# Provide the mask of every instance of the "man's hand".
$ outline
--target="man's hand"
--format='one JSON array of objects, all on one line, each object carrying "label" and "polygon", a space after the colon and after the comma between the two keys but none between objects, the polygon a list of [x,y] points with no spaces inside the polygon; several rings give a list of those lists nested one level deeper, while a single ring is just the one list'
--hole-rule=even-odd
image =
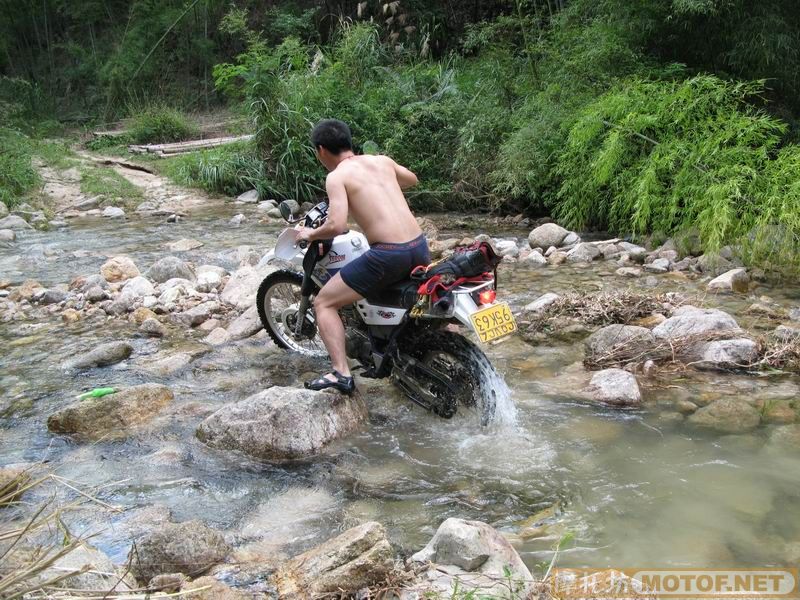
[{"label": "man's hand", "polygon": [[296,239],[296,244],[304,241],[308,242],[312,241],[315,230],[311,228],[300,226],[296,227],[297,232]]}]

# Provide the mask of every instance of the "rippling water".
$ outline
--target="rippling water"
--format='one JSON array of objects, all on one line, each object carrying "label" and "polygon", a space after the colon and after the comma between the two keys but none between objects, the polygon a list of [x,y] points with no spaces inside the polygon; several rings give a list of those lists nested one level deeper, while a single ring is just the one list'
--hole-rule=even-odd
[{"label": "rippling water", "polygon": [[[455,516],[486,521],[507,534],[532,570],[552,559],[554,546],[568,535],[573,539],[559,555],[559,565],[617,566],[778,566],[797,559],[800,536],[800,456],[768,444],[768,427],[746,435],[702,435],[676,418],[672,402],[678,397],[707,401],[722,394],[797,397],[800,390],[795,380],[710,374],[659,381],[646,387],[646,409],[625,413],[579,403],[574,394],[582,385],[582,345],[531,346],[514,337],[486,351],[509,385],[497,382],[497,391],[514,402],[501,405],[504,424],[482,430],[458,418],[446,422],[424,412],[383,382],[361,381],[371,407],[371,425],[313,462],[274,466],[207,448],[194,439],[194,428],[210,412],[273,384],[290,384],[320,368],[310,360],[289,360],[261,338],[198,355],[188,368],[169,378],[153,378],[140,369],[149,356],[162,350],[198,352],[200,331],[160,342],[137,337],[127,324],[98,318],[69,325],[54,320],[0,324],[1,463],[46,460],[60,475],[94,486],[125,480],[101,493],[102,499],[130,509],[112,519],[90,511],[80,514],[82,528],[104,528],[96,542],[116,560],[124,559],[129,546],[126,524],[134,510],[155,505],[168,507],[175,520],[200,518],[229,533],[236,543],[255,550],[289,554],[323,540],[344,527],[369,519],[380,520],[407,551],[420,549],[444,518]],[[97,270],[107,256],[125,253],[143,269],[164,253],[163,243],[190,236],[206,244],[185,256],[196,263],[215,262],[219,253],[247,243],[262,252],[272,245],[277,228],[250,223],[238,229],[226,225],[235,207],[225,207],[170,226],[158,220],[125,223],[88,221],[61,232],[31,234],[12,249],[0,249],[0,274],[13,280],[33,278],[51,286]],[[46,417],[85,389],[162,380],[174,390],[177,401],[151,424],[125,440],[84,445],[46,432]],[[500,276],[507,297],[518,306],[546,291],[594,290],[621,285],[609,264],[588,269],[569,266],[533,271],[503,267]],[[133,339],[135,356],[120,365],[75,376],[64,374],[59,365],[65,358],[112,339]],[[662,277],[661,289],[694,291],[694,283]],[[787,303],[796,301],[797,288],[768,291]],[[729,299],[726,308],[739,309],[753,300]],[[743,327],[759,325],[740,317]]]}]

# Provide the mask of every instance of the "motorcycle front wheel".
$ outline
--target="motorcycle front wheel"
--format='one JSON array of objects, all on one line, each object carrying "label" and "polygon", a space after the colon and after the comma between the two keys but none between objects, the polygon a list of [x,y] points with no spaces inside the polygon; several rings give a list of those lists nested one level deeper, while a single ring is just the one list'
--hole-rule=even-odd
[{"label": "motorcycle front wheel", "polygon": [[275,344],[282,348],[294,351],[307,356],[320,357],[328,356],[317,329],[314,319],[313,307],[308,310],[299,334],[297,334],[297,323],[302,295],[301,290],[303,278],[301,274],[288,270],[279,270],[266,277],[261,283],[256,296],[257,309],[262,324]]}]

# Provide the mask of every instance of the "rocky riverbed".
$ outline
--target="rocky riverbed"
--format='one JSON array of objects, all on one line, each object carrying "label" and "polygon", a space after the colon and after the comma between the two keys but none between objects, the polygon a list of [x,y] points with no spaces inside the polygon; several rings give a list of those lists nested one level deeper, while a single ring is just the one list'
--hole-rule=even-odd
[{"label": "rocky riverbed", "polygon": [[[150,181],[149,207],[104,217],[105,208],[73,208],[56,224],[30,210],[1,218],[0,231],[0,382],[3,422],[2,461],[12,471],[52,472],[97,498],[70,515],[73,534],[98,533],[73,559],[119,575],[127,588],[198,589],[196,597],[298,597],[394,585],[412,599],[432,589],[446,598],[455,581],[480,586],[504,585],[508,568],[521,596],[533,592],[558,542],[571,538],[557,557],[559,566],[764,566],[796,563],[800,533],[796,527],[800,392],[794,342],[800,334],[800,287],[770,284],[763,273],[742,268],[732,247],[715,257],[699,256],[693,239],[669,240],[654,247],[577,235],[554,224],[435,215],[423,221],[437,256],[475,239],[490,239],[505,259],[499,270],[501,293],[516,313],[521,333],[486,349],[512,389],[517,421],[482,429],[464,418],[443,421],[410,404],[386,382],[358,381],[362,394],[351,399],[302,391],[302,380],[326,367],[324,362],[288,355],[268,341],[253,307],[256,286],[271,271],[270,250],[281,227],[272,204],[247,195],[236,203],[206,198]],[[0,517],[13,524],[48,494],[32,488],[23,505],[0,508]],[[112,386],[115,394],[78,400],[79,393]],[[108,578],[69,581],[69,586],[94,589]],[[58,501],[68,503],[75,493],[61,486]]]}]

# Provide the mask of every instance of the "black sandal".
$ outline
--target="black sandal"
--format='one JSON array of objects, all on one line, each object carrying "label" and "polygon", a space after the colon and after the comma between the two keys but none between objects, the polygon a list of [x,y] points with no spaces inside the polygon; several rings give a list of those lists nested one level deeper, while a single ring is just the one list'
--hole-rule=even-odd
[{"label": "black sandal", "polygon": [[324,375],[312,381],[305,382],[305,388],[310,390],[317,391],[333,388],[344,394],[351,395],[355,390],[355,384],[353,376],[344,376],[335,369],[331,373],[336,377],[336,381],[331,381]]}]

